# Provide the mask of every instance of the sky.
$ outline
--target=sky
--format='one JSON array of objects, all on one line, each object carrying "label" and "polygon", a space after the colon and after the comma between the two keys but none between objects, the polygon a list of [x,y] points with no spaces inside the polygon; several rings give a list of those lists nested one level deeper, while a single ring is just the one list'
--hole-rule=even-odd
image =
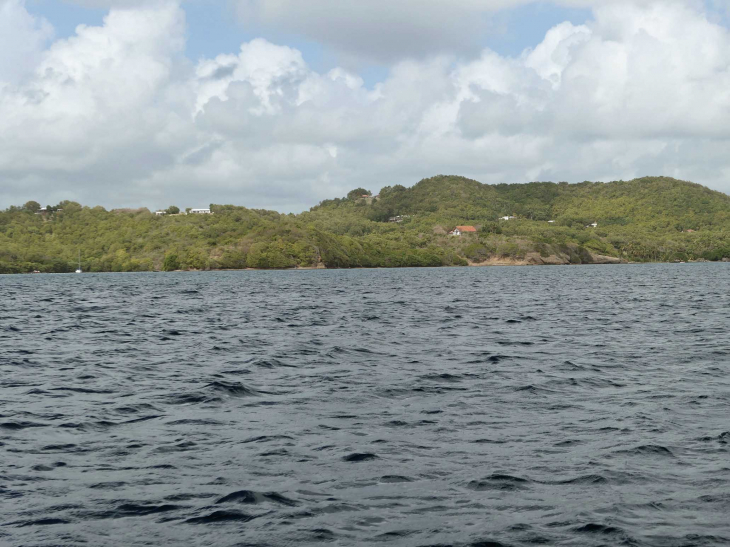
[{"label": "sky", "polygon": [[0,0],[0,208],[34,199],[44,205],[67,199],[107,207],[202,207],[219,202],[295,213],[360,186],[376,192],[385,185],[410,185],[436,174],[459,174],[487,183],[545,181],[624,180],[647,175],[664,175],[693,181],[730,194],[730,1],[715,0],[297,0]]}]

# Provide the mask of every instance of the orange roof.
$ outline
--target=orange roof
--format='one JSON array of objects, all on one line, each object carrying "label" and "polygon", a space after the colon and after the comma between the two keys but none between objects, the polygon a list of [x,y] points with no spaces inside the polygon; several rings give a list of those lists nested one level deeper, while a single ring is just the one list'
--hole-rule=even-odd
[{"label": "orange roof", "polygon": [[455,228],[459,230],[462,232],[477,232],[476,228],[472,226],[458,226]]}]

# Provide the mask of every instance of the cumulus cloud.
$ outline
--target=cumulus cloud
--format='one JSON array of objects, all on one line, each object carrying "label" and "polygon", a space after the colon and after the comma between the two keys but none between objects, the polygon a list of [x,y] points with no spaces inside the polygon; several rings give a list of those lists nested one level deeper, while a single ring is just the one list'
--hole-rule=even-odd
[{"label": "cumulus cloud", "polygon": [[[275,30],[295,33],[317,42],[327,44],[345,55],[377,62],[388,63],[408,57],[420,57],[445,53],[470,54],[476,52],[489,28],[489,19],[497,12],[539,2],[535,0],[380,0],[357,1],[327,0],[236,0],[237,12],[241,22],[253,29]],[[601,6],[619,5],[626,0],[555,0],[553,4],[576,8],[591,8]],[[649,4],[653,0],[633,0],[634,4]],[[663,0],[664,5],[688,0]]]},{"label": "cumulus cloud", "polygon": [[0,83],[16,83],[26,75],[39,60],[42,52],[53,35],[53,29],[47,21],[32,16],[26,11],[23,0],[0,0]]},{"label": "cumulus cloud", "polygon": [[[440,55],[394,63],[385,81],[367,87],[359,76],[340,67],[324,73],[313,71],[300,51],[259,38],[243,44],[239,51],[192,63],[182,55],[185,36],[184,11],[174,2],[111,10],[101,27],[80,27],[75,37],[58,41],[38,53],[35,64],[23,79],[0,85],[0,206],[32,199],[50,203],[66,198],[112,206],[167,205],[193,206],[224,202],[297,211],[361,185],[376,191],[385,184],[408,184],[437,173],[463,174],[489,183],[540,180],[608,180],[656,173],[685,178],[727,191],[730,162],[726,154],[730,131],[730,33],[690,2],[606,2],[595,8],[586,25],[560,24],[549,31],[542,42],[517,57],[505,57],[486,49],[471,59]],[[25,30],[32,35],[41,29],[35,21]]]}]

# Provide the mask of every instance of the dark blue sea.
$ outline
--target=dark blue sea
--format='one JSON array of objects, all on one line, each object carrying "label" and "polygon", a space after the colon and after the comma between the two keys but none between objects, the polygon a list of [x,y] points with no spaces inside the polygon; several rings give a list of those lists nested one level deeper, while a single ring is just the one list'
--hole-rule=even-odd
[{"label": "dark blue sea", "polygon": [[0,544],[11,546],[237,546],[366,545],[495,547],[544,545],[689,547],[730,545],[730,263],[514,268],[471,268],[0,276]]}]

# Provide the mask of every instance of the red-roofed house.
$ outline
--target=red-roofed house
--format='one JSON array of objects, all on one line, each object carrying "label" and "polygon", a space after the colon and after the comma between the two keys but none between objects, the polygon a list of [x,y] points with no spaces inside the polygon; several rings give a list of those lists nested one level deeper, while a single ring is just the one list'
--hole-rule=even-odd
[{"label": "red-roofed house", "polygon": [[477,231],[475,227],[473,226],[458,226],[448,234],[455,236],[461,236],[463,232],[464,233],[476,233]]}]

